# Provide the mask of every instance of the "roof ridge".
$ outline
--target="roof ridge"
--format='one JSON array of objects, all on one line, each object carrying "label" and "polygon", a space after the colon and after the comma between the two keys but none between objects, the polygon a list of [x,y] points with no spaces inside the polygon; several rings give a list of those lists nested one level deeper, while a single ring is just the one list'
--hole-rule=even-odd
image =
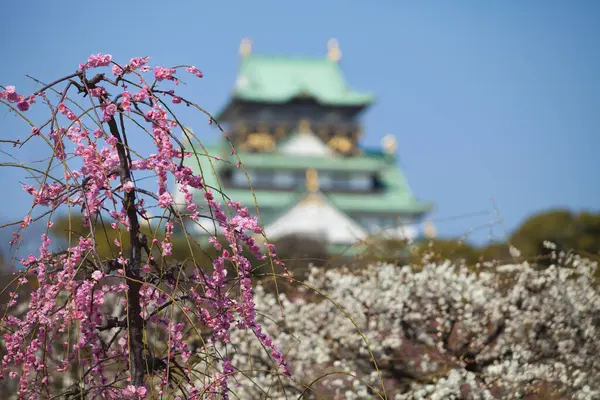
[{"label": "roof ridge", "polygon": [[268,59],[286,61],[296,61],[300,60],[304,61],[323,62],[334,65],[340,65],[326,57],[322,57],[310,55],[292,54],[273,54],[257,53],[253,53],[242,60],[245,62],[249,61],[253,59]]}]

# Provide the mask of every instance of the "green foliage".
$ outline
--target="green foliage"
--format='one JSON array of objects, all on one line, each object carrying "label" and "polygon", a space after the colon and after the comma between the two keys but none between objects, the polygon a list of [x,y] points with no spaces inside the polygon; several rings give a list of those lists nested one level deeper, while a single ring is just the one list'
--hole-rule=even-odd
[{"label": "green foliage", "polygon": [[[296,279],[303,279],[307,277],[308,269],[308,265],[322,266],[326,265],[330,259],[326,245],[322,242],[308,235],[289,235],[278,239],[273,242],[280,259],[285,262],[288,269],[294,271],[294,275]],[[272,272],[272,268],[270,263],[262,268],[267,273]],[[276,274],[284,271],[280,268],[276,268]]]},{"label": "green foliage", "polygon": [[[183,230],[176,231],[170,240],[172,247],[172,252],[170,256],[163,257],[160,248],[160,243],[165,239],[165,230],[163,225],[150,227],[148,223],[142,225],[140,230],[147,238],[152,254],[157,262],[166,264],[181,263],[186,263],[187,269],[190,274],[194,265],[201,267],[204,272],[211,273],[213,260],[217,257],[219,252],[211,245],[193,235],[185,236]],[[99,218],[94,226],[96,248],[100,259],[113,259],[119,257],[120,247],[115,243],[115,239],[122,244],[122,248],[126,253],[130,247],[129,235],[125,232],[120,232],[105,226]],[[65,247],[69,247],[69,240],[74,244],[83,233],[89,233],[89,228],[83,228],[81,215],[71,215],[70,217],[66,215],[56,219],[51,231],[52,236],[58,240],[59,244]],[[242,254],[256,267],[255,273],[272,273],[271,265],[265,264],[269,261],[260,261],[246,248]],[[236,276],[233,265],[226,265],[230,276]],[[218,238],[222,245],[227,245],[226,239]],[[284,271],[276,271],[280,274]],[[155,239],[156,243],[152,244]]]},{"label": "green foliage", "polygon": [[411,264],[419,265],[427,254],[431,255],[431,261],[438,262],[442,262],[449,259],[455,261],[463,260],[468,264],[476,264],[479,260],[481,251],[480,251],[468,243],[449,239],[438,239],[427,241],[415,245],[411,253]]},{"label": "green foliage", "polygon": [[596,214],[588,212],[574,213],[564,210],[554,210],[534,215],[524,222],[513,234],[510,239],[511,244],[518,248],[524,257],[540,257],[539,263],[547,264],[551,250],[544,246],[545,241],[553,242],[557,247],[557,251],[572,251],[594,258],[600,256],[600,213]]},{"label": "green foliage", "polygon": [[[206,249],[191,237],[189,241],[182,235],[174,235],[171,241],[172,245],[172,255],[163,258],[165,262],[181,262],[194,260],[197,264],[210,265],[216,253],[213,247],[206,246]],[[116,242],[120,242],[125,252],[131,247],[128,232],[115,230],[103,223],[101,219],[97,219],[94,226],[96,249],[100,258],[107,259],[117,258],[121,249]],[[75,243],[81,235],[89,233],[89,228],[83,228],[81,215],[71,215],[70,217],[65,215],[55,220],[51,233],[61,246],[68,247],[70,242]],[[142,225],[140,231],[147,237],[149,246],[153,255],[157,261],[163,259],[160,248],[160,244],[165,238],[164,226],[150,226],[146,223]]]}]

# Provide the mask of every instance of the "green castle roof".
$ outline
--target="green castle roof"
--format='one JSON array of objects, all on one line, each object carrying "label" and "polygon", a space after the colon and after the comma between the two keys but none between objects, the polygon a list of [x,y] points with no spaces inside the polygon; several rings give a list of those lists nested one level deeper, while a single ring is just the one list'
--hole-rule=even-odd
[{"label": "green castle roof", "polygon": [[290,170],[312,168],[319,170],[356,172],[376,172],[381,168],[382,160],[377,158],[361,155],[350,157],[312,157],[303,155],[285,154],[274,152],[260,152],[256,153],[242,153],[240,156],[245,167],[252,168],[286,170]]},{"label": "green castle roof", "polygon": [[[415,214],[421,215],[431,210],[432,204],[422,202],[414,198],[404,176],[397,166],[379,155],[366,155],[342,159],[283,155],[272,153],[245,153],[237,152],[245,168],[257,167],[275,169],[295,168],[300,169],[313,168],[324,170],[334,170],[342,168],[347,171],[380,171],[379,176],[386,189],[380,193],[326,193],[327,198],[338,208],[345,213]],[[256,189],[252,192],[247,188],[225,188],[223,194],[233,201],[239,201],[248,208],[258,205],[259,209],[284,210],[290,207],[307,194],[303,188],[294,192]],[[210,187],[220,190],[220,183],[216,175],[223,168],[237,165],[237,156],[227,156],[218,161],[211,157],[207,157],[202,147],[196,147],[199,163],[194,156],[186,159],[186,164],[197,173],[202,171],[206,184]],[[223,146],[206,148],[210,156],[223,156]],[[215,192],[215,198],[223,201],[222,195]],[[200,192],[196,196],[203,196]]]},{"label": "green castle roof", "polygon": [[237,81],[233,96],[234,98],[248,101],[274,103],[282,103],[287,102],[297,97],[312,97],[321,104],[336,106],[364,106],[374,102],[374,96],[370,93],[361,92],[347,87],[339,64],[326,58],[315,58],[279,56],[267,56],[251,54],[242,59]]}]

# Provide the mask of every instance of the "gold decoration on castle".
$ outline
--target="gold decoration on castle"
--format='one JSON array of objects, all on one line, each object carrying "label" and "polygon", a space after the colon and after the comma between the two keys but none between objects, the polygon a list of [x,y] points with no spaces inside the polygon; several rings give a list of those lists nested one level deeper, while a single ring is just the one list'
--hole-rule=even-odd
[{"label": "gold decoration on castle", "polygon": [[310,131],[310,123],[308,120],[304,119],[298,122],[298,129],[300,133],[309,133]]},{"label": "gold decoration on castle", "polygon": [[283,126],[276,128],[275,132],[275,136],[280,139],[284,137],[286,133],[286,128]]},{"label": "gold decoration on castle", "polygon": [[251,54],[252,48],[252,42],[249,38],[244,38],[241,42],[239,52],[241,57],[245,58],[249,56]]},{"label": "gold decoration on castle", "polygon": [[272,136],[267,133],[256,132],[258,133],[251,133],[247,138],[244,144],[245,146],[255,150],[264,151],[268,151],[272,150],[275,146],[275,141]]},{"label": "gold decoration on castle", "polygon": [[316,193],[309,193],[309,195],[304,199],[300,201],[300,204],[304,205],[308,205],[313,204],[323,206],[324,202],[321,196],[320,196]]},{"label": "gold decoration on castle", "polygon": [[311,193],[316,193],[319,189],[319,181],[318,174],[316,170],[312,168],[306,170],[306,186],[307,190]]},{"label": "gold decoration on castle", "polygon": [[354,147],[354,143],[348,137],[344,136],[334,136],[328,143],[329,147],[338,151],[345,154],[351,152]]},{"label": "gold decoration on castle", "polygon": [[335,62],[339,62],[341,58],[342,54],[340,49],[338,40],[334,38],[333,38],[328,41],[328,57],[331,61]]},{"label": "gold decoration on castle", "polygon": [[384,136],[381,142],[383,148],[385,152],[389,155],[393,155],[397,150],[397,140],[395,136],[391,135],[387,135],[385,136]]}]

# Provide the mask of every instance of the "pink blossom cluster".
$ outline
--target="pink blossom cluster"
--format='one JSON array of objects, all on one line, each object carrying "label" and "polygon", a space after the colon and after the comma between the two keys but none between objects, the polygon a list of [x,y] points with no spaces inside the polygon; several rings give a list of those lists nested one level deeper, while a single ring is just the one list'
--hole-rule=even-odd
[{"label": "pink blossom cluster", "polygon": [[112,71],[114,75],[121,75],[131,73],[139,69],[142,72],[146,72],[151,69],[146,65],[149,60],[149,57],[136,57],[131,59],[129,63],[122,67],[116,64],[112,66]]},{"label": "pink blossom cluster", "polygon": [[235,369],[230,361],[227,357],[223,357],[222,362],[222,372],[216,372],[213,378],[205,388],[204,391],[207,393],[212,393],[219,392],[223,400],[229,400],[229,390],[228,377],[235,373]]},{"label": "pink blossom cluster", "polygon": [[190,66],[186,68],[185,71],[194,75],[199,78],[203,78],[204,75],[203,74],[197,67],[193,66]]},{"label": "pink blossom cluster", "polygon": [[17,103],[17,107],[19,110],[24,112],[29,110],[31,104],[36,103],[35,95],[31,95],[26,97],[17,93],[14,86],[7,86],[5,89],[0,91],[0,100],[6,100],[10,103]]},{"label": "pink blossom cluster", "polygon": [[57,107],[57,111],[68,118],[69,120],[74,121],[78,118],[77,117],[64,103],[60,103]]},{"label": "pink blossom cluster", "polygon": [[82,70],[86,70],[90,68],[95,68],[109,66],[112,59],[112,55],[98,53],[98,54],[90,56],[85,64],[80,64],[79,67]]},{"label": "pink blossom cluster", "polygon": [[167,68],[159,66],[154,68],[154,74],[157,81],[168,80],[175,80],[174,76],[173,76],[176,72],[177,71],[173,68]]},{"label": "pink blossom cluster", "polygon": [[147,393],[147,389],[144,386],[136,387],[132,385],[128,385],[123,392],[123,396],[124,395],[126,399],[142,399],[146,398]]}]

